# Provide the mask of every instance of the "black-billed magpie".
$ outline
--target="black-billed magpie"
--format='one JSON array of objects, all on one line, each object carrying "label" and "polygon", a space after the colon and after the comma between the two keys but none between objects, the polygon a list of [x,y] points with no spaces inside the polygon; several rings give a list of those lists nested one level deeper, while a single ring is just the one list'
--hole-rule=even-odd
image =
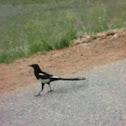
[{"label": "black-billed magpie", "polygon": [[50,84],[51,82],[59,80],[69,80],[67,81],[71,80],[70,81],[80,80],[84,80],[87,79],[83,77],[79,78],[61,78],[47,73],[42,71],[39,66],[38,64],[37,64],[28,65],[34,69],[34,74],[37,79],[41,82],[42,86],[42,87],[40,91],[36,96],[40,96],[41,92],[43,91],[45,83],[46,84],[48,84],[50,88],[50,93],[52,90]]}]

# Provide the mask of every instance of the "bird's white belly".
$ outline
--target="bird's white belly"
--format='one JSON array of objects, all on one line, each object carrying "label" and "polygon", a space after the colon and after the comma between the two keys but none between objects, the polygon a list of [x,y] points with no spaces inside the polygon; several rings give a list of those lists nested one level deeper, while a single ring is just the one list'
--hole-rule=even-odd
[{"label": "bird's white belly", "polygon": [[45,83],[49,83],[50,81],[50,79],[39,79],[40,82]]}]

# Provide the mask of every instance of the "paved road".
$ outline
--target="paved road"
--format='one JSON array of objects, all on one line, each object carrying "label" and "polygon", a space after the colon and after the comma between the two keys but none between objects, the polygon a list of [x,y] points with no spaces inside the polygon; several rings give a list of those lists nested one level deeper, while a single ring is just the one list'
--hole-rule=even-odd
[{"label": "paved road", "polygon": [[48,94],[48,86],[44,91],[42,96],[37,98],[33,96],[38,92],[40,84],[38,85],[22,89],[16,93],[5,95],[0,96],[0,126],[126,126],[126,60],[107,65],[98,67],[92,70],[86,72],[82,72],[72,76],[86,76],[88,80],[79,82],[64,82],[60,81],[52,84],[54,91]]}]

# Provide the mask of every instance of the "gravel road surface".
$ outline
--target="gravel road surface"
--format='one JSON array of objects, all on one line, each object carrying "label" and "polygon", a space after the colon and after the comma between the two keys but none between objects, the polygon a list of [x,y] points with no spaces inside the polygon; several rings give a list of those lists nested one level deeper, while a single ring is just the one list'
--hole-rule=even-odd
[{"label": "gravel road surface", "polygon": [[52,83],[52,87],[54,91],[49,93],[48,91],[49,89],[47,84],[43,93],[40,97],[34,97],[34,95],[38,93],[41,84],[37,84],[33,86],[25,88],[13,93],[4,94],[0,96],[0,126],[126,126],[126,60],[118,61],[118,62],[102,66],[95,67],[94,69],[84,72],[79,73],[75,75],[72,75],[73,77],[78,76],[86,76],[87,80],[83,81],[74,82],[66,81],[58,81]]}]

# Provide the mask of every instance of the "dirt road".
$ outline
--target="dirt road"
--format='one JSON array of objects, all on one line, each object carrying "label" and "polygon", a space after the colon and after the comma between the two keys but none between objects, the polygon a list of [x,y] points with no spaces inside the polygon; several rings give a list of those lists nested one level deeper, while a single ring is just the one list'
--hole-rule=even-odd
[{"label": "dirt road", "polygon": [[126,126],[126,60],[114,63],[103,66],[99,66],[94,69],[84,72],[79,73],[72,76],[86,76],[87,80],[75,82],[59,81],[52,83],[52,87],[54,91],[48,94],[48,85],[44,90],[41,96],[36,98],[34,96],[40,89],[38,84],[26,87],[16,92],[5,94],[0,95],[0,126],[67,126],[65,125],[74,126]]}]

